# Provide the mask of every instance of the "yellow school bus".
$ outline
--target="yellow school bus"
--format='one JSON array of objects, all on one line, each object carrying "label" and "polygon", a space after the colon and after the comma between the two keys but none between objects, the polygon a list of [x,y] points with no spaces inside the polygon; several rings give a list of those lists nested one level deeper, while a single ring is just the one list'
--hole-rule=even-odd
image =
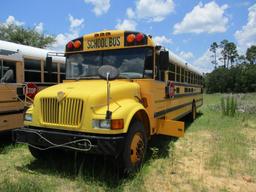
[{"label": "yellow school bus", "polygon": [[[38,88],[38,91],[48,86],[53,85],[60,82],[64,79],[65,73],[65,58],[55,56],[52,63],[51,67],[46,66],[46,57],[50,51],[48,50],[27,46],[5,41],[0,40],[0,132],[18,128],[23,126],[25,101],[26,100],[23,91],[26,85],[33,82]],[[27,100],[29,104],[32,101]]]},{"label": "yellow school bus", "polygon": [[196,119],[196,110],[203,104],[202,89],[202,78],[201,74],[171,52],[154,43],[152,37],[140,32],[116,30],[92,33],[73,40],[66,44],[66,79],[63,84],[56,85],[45,89],[36,95],[33,106],[28,109],[25,115],[25,127],[14,131],[14,137],[18,143],[27,143],[33,156],[37,158],[42,158],[52,150],[57,148],[106,155],[112,155],[122,164],[125,171],[134,172],[141,166],[147,149],[148,140],[154,135],[160,134],[177,137],[184,136],[184,122],[178,120],[189,113],[192,119]]}]

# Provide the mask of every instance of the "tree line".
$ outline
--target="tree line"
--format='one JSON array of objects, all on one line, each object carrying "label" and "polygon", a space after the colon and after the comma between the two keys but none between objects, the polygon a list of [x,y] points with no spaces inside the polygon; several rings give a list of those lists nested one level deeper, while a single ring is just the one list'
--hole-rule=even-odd
[{"label": "tree line", "polygon": [[232,92],[236,93],[241,92],[256,92],[256,45],[253,45],[247,49],[245,54],[239,54],[237,48],[236,44],[227,40],[224,40],[219,43],[213,42],[210,47],[212,61],[211,62],[214,66],[214,70],[210,73],[205,74],[204,79],[204,83],[207,93],[224,92]]},{"label": "tree line", "polygon": [[1,24],[0,22],[0,40],[8,41],[24,45],[26,45],[41,48],[45,48],[55,42],[55,37],[51,35],[46,35],[42,33],[37,32],[35,29],[36,28],[25,28],[25,27],[21,25],[9,24]]}]

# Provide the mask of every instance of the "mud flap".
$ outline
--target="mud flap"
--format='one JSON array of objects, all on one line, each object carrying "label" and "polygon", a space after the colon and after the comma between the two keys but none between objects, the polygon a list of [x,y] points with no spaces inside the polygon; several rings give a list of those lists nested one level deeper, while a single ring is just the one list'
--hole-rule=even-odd
[{"label": "mud flap", "polygon": [[184,122],[180,121],[171,120],[167,119],[158,119],[157,122],[157,133],[155,134],[160,134],[170,136],[179,137],[183,137],[184,135]]}]

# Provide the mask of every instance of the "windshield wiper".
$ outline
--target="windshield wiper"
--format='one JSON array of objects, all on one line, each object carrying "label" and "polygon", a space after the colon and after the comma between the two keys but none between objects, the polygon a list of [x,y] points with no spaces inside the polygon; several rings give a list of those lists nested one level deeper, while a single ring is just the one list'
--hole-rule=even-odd
[{"label": "windshield wiper", "polygon": [[79,76],[75,79],[77,80],[84,79],[100,79],[100,77],[98,76]]}]

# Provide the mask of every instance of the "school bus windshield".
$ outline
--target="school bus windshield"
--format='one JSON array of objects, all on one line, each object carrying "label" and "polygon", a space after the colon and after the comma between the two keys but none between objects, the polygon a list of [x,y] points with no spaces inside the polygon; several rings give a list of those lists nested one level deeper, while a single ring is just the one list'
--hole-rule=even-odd
[{"label": "school bus windshield", "polygon": [[116,67],[120,73],[120,77],[133,78],[152,78],[153,66],[153,54],[152,48],[134,48],[132,49],[128,49],[110,50],[104,51],[86,52],[70,54],[67,55],[67,62],[66,73],[67,79],[99,78],[98,75],[98,69],[103,65],[110,65]]}]

